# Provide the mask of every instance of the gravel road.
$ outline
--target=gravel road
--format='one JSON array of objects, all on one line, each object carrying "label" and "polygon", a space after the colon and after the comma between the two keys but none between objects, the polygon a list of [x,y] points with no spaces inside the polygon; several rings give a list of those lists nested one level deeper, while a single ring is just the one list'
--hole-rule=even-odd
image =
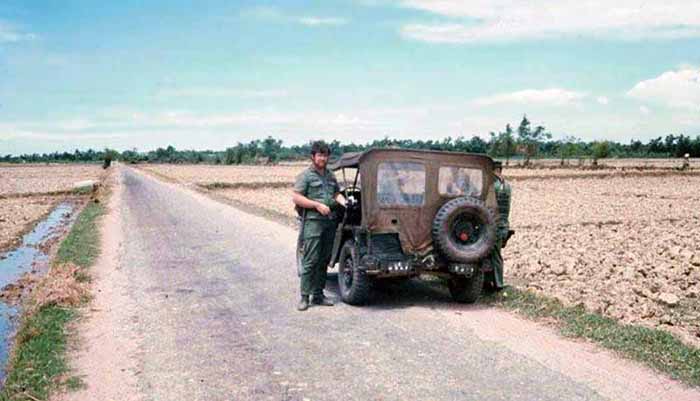
[{"label": "gravel road", "polygon": [[[117,267],[100,267],[118,271],[118,281],[110,271],[98,271],[96,305],[94,316],[86,318],[82,349],[74,355],[76,369],[84,374],[86,390],[66,395],[67,399],[172,400],[611,400],[700,400],[698,393],[627,361],[621,360],[589,344],[562,339],[548,329],[495,308],[452,304],[446,291],[427,282],[415,281],[381,290],[370,307],[352,307],[341,303],[333,307],[314,307],[303,313],[295,311],[299,288],[294,261],[295,232],[289,228],[243,212],[176,185],[164,182],[122,166],[121,183],[115,194],[121,234]],[[337,298],[334,274],[330,275],[327,293]],[[106,376],[112,381],[113,392],[104,382]],[[114,374],[126,377],[115,384]],[[98,352],[106,348],[116,352]]]}]

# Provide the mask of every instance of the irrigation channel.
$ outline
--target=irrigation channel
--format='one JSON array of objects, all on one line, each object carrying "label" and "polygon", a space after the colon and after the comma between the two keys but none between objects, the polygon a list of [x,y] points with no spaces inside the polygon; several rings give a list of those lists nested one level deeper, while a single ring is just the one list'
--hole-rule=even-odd
[{"label": "irrigation channel", "polygon": [[[5,289],[8,285],[16,283],[25,274],[29,272],[45,272],[49,264],[49,257],[46,247],[42,246],[52,239],[59,235],[63,228],[70,226],[75,220],[74,212],[75,206],[72,202],[62,202],[45,219],[37,224],[34,229],[23,237],[21,244],[18,248],[0,255],[0,288]],[[0,383],[4,382],[6,365],[8,359],[12,336],[15,331],[19,316],[21,311],[19,307],[0,300]]]}]

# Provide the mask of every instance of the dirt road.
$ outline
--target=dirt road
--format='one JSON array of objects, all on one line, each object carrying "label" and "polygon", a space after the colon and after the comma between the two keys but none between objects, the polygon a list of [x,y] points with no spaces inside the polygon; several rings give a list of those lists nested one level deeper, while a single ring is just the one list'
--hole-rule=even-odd
[{"label": "dirt road", "polygon": [[[700,395],[630,362],[623,361],[591,345],[561,339],[550,330],[491,307],[455,305],[444,290],[418,281],[379,292],[372,306],[358,308],[340,304],[333,307],[315,307],[303,313],[296,312],[298,281],[294,264],[295,232],[287,227],[245,213],[185,189],[122,167],[121,182],[113,197],[104,257],[96,268],[96,297],[91,311],[78,328],[81,346],[73,358],[78,373],[84,375],[85,390],[65,395],[65,399],[94,400],[551,400],[698,400]],[[335,295],[338,287],[330,283],[328,294]]]}]

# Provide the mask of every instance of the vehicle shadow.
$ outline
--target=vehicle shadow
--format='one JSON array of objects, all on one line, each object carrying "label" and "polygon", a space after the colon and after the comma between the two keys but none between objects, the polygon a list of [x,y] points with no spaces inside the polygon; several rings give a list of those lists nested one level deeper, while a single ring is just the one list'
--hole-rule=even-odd
[{"label": "vehicle shadow", "polygon": [[[474,310],[493,309],[493,305],[479,301],[474,304],[464,304],[453,301],[445,284],[438,280],[428,280],[421,278],[415,278],[402,281],[392,282],[384,281],[374,284],[369,304],[361,307],[371,310],[377,310],[398,309],[416,307],[425,307],[430,309],[449,310]],[[325,290],[334,296],[337,302],[341,302],[336,273],[329,271]]]}]

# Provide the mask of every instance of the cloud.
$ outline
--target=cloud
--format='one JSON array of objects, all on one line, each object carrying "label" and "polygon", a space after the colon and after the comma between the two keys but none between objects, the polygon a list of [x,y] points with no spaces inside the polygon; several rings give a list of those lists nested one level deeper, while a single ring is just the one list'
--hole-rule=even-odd
[{"label": "cloud", "polygon": [[467,2],[460,0],[405,0],[398,2],[401,6],[425,11],[445,18],[445,22],[433,23],[412,23],[404,25],[400,32],[406,38],[430,42],[448,43],[502,42],[549,39],[563,37],[586,37],[621,40],[672,39],[700,37],[700,2],[683,0],[671,0],[656,2],[645,0],[619,0],[613,4],[603,0],[562,0],[555,2],[547,0],[534,0],[526,2],[515,0],[476,0]]},{"label": "cloud", "polygon": [[301,128],[311,130],[317,130],[321,129],[334,131],[338,129],[357,128],[365,128],[377,125],[377,122],[372,120],[368,117],[343,113],[323,112],[283,112],[271,110],[255,110],[226,113],[210,113],[204,114],[185,111],[173,111],[157,113],[145,113],[135,112],[124,115],[122,120],[124,124],[146,128],[177,128],[182,129],[205,128],[235,128],[266,127],[271,129],[288,128]]},{"label": "cloud", "polygon": [[251,19],[259,19],[270,20],[281,19],[283,18],[283,14],[278,8],[270,6],[257,6],[244,9],[239,13],[240,17]]},{"label": "cloud", "polygon": [[38,132],[50,132],[63,135],[88,135],[114,131],[134,132],[146,132],[159,129],[167,129],[188,131],[203,129],[208,130],[222,130],[237,129],[282,130],[295,129],[332,132],[359,129],[378,128],[384,124],[386,116],[380,112],[329,112],[317,111],[299,112],[268,110],[256,110],[221,113],[200,113],[184,110],[159,111],[150,113],[132,110],[113,110],[88,118],[78,118],[59,120],[48,122],[20,122],[0,124],[0,131],[4,134],[26,135]]},{"label": "cloud", "polygon": [[588,94],[557,88],[551,88],[542,90],[530,89],[508,93],[505,93],[479,98],[473,101],[474,104],[480,106],[487,106],[512,103],[521,104],[539,104],[557,106],[564,106],[585,98]]},{"label": "cloud", "polygon": [[639,107],[640,112],[643,114],[648,114],[650,113],[650,109],[647,107],[642,105],[642,106]]},{"label": "cloud", "polygon": [[635,99],[663,105],[671,108],[700,111],[700,68],[694,68],[689,66],[685,66],[675,71],[668,71],[655,78],[638,82],[627,94],[628,96]]},{"label": "cloud", "polygon": [[283,90],[253,90],[243,89],[221,88],[196,87],[194,88],[170,89],[160,90],[156,95],[157,97],[166,98],[195,97],[225,97],[249,99],[276,98],[288,97],[288,92]]},{"label": "cloud", "polygon": [[18,27],[13,24],[0,20],[0,43],[12,43],[24,41],[28,41],[37,39],[37,35],[22,30]]},{"label": "cloud", "polygon": [[599,104],[603,105],[607,105],[609,104],[609,100],[607,97],[603,96],[600,96],[596,98],[596,100]]},{"label": "cloud", "polygon": [[303,25],[315,27],[320,26],[332,26],[345,25],[347,22],[347,20],[342,18],[330,17],[325,18],[317,17],[303,17],[298,20]]},{"label": "cloud", "polygon": [[344,18],[336,17],[300,16],[291,15],[276,7],[266,6],[259,6],[245,9],[240,12],[241,17],[249,19],[255,19],[283,23],[295,23],[311,27],[332,26],[338,26],[347,24],[348,21]]}]

